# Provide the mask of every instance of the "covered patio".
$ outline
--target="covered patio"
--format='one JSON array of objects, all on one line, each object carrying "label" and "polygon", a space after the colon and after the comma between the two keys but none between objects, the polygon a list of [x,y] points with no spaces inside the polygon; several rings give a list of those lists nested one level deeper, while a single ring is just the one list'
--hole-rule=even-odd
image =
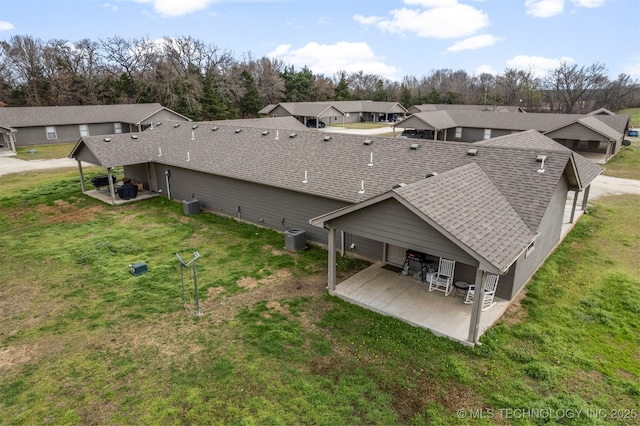
[{"label": "covered patio", "polygon": [[[336,285],[329,293],[344,300],[381,314],[393,317],[415,326],[430,330],[436,335],[446,337],[460,342],[466,345],[474,345],[468,339],[473,305],[464,303],[464,297],[452,291],[447,297],[440,291],[428,292],[428,283],[415,280],[412,273],[404,275],[387,266],[382,262],[378,262],[357,274]],[[480,314],[478,337],[498,320],[509,305],[509,301],[495,297],[495,305]]]},{"label": "covered patio", "polygon": [[122,199],[115,195],[113,197],[108,187],[103,188],[99,189],[88,190],[84,192],[85,195],[112,205],[120,205],[137,201],[153,198],[161,195],[153,191],[143,190],[139,190],[138,194],[135,198],[131,199]]}]

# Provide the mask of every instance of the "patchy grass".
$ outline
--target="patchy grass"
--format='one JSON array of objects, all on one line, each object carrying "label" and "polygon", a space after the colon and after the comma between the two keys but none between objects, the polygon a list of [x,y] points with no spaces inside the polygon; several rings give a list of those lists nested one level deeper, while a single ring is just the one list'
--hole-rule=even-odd
[{"label": "patchy grass", "polygon": [[629,146],[623,146],[619,152],[610,160],[606,163],[604,174],[608,176],[630,179],[640,180],[640,138],[636,138],[626,137],[632,144]]},{"label": "patchy grass", "polygon": [[[470,348],[331,297],[326,292],[326,252],[316,247],[294,253],[282,250],[283,234],[210,214],[183,216],[181,204],[158,198],[115,207],[84,197],[73,173],[51,172],[4,176],[0,199],[0,245],[3,249],[3,266],[0,270],[0,424],[346,424],[637,424],[640,407],[640,270],[637,259],[640,248],[638,197],[619,196],[600,199],[534,277],[522,299],[500,324],[485,333],[482,346]],[[192,274],[185,274],[187,303],[183,304],[177,253],[190,260],[194,251],[201,253],[196,265],[202,316],[196,316]],[[508,410],[551,410],[580,418],[518,417]],[[365,267],[366,263],[340,258],[340,280]],[[150,272],[137,277],[130,274],[128,264],[140,261],[148,263]]]},{"label": "patchy grass", "polygon": [[[65,158],[69,155],[75,145],[74,141],[69,143],[61,143],[44,145],[16,147],[17,154],[16,158],[24,160],[41,160]],[[34,151],[36,152],[29,152]]]}]

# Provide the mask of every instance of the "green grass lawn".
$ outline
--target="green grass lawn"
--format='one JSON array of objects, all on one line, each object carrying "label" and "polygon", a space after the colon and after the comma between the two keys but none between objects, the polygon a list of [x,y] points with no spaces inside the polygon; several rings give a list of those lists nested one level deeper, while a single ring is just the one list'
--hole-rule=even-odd
[{"label": "green grass lawn", "polygon": [[[2,176],[0,195],[0,244],[4,266],[0,270],[0,424],[235,424],[239,425],[290,424],[637,424],[640,413],[640,281],[640,212],[637,196],[615,196],[597,201],[527,286],[526,295],[511,307],[500,324],[484,333],[481,346],[470,348],[339,300],[326,294],[326,252],[316,247],[294,253],[283,250],[283,234],[207,213],[185,216],[180,203],[157,198],[116,207],[82,196],[77,172],[46,172]],[[201,256],[196,262],[202,316],[196,316],[192,274],[185,273],[187,304],[183,304],[177,252],[188,261],[196,250]],[[363,262],[339,258],[339,281],[367,266]],[[128,265],[144,260],[150,272],[133,277]]]},{"label": "green grass lawn", "polygon": [[61,143],[57,144],[44,145],[32,146],[28,146],[16,147],[16,151],[17,153],[16,158],[23,160],[36,160],[66,158],[70,153],[75,145],[75,143]]}]

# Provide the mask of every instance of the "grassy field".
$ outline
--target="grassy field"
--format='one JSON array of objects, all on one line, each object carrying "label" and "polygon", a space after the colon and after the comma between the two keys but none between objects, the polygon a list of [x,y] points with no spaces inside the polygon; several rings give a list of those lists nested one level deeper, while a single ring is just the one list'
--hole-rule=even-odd
[{"label": "grassy field", "polygon": [[16,158],[23,160],[35,160],[50,159],[67,158],[75,145],[75,143],[61,143],[58,144],[16,147],[17,154]]},{"label": "grassy field", "polygon": [[[0,281],[0,424],[334,424],[637,424],[640,413],[640,270],[637,259],[640,249],[638,196],[616,196],[597,201],[528,285],[526,295],[512,306],[499,325],[484,333],[481,346],[472,349],[342,301],[326,294],[326,252],[316,247],[296,253],[284,251],[280,233],[206,213],[184,217],[181,203],[156,199],[115,207],[82,196],[76,172],[46,172],[2,176],[0,192],[0,243],[3,259]],[[188,261],[196,250],[201,256],[196,263],[202,316],[194,315],[193,278],[186,271],[187,305],[183,304],[177,252]],[[367,266],[362,262],[339,258],[339,281]],[[137,277],[129,272],[129,264],[145,260],[150,272]]]}]

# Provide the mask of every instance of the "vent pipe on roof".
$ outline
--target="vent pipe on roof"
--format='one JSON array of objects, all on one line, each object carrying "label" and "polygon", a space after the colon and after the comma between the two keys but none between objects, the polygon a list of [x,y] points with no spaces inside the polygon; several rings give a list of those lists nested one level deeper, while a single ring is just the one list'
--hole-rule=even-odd
[{"label": "vent pipe on roof", "polygon": [[195,138],[195,134],[193,130],[192,131],[191,140],[194,140]]},{"label": "vent pipe on roof", "polygon": [[275,140],[278,140],[279,138],[279,129],[278,131],[277,129],[276,134]]},{"label": "vent pipe on roof", "polygon": [[304,180],[301,182],[305,184],[308,183],[308,174],[306,169],[304,172]]},{"label": "vent pipe on roof", "polygon": [[358,192],[359,194],[363,194],[365,193],[364,186],[364,182],[362,179],[361,183],[361,187],[359,191]]},{"label": "vent pipe on roof", "polygon": [[369,161],[368,166],[373,166],[373,152],[371,152],[370,155],[370,163]]},{"label": "vent pipe on roof", "polygon": [[162,151],[160,146],[159,148],[159,152],[158,156],[162,156]]},{"label": "vent pipe on roof", "polygon": [[190,157],[190,153],[188,150],[187,155],[187,160],[186,160],[187,162],[191,160]]},{"label": "vent pipe on roof", "polygon": [[547,158],[547,156],[545,155],[538,155],[536,158],[536,162],[540,162],[541,164],[539,170],[538,168],[538,173],[543,173],[545,172],[544,165],[545,161]]}]

